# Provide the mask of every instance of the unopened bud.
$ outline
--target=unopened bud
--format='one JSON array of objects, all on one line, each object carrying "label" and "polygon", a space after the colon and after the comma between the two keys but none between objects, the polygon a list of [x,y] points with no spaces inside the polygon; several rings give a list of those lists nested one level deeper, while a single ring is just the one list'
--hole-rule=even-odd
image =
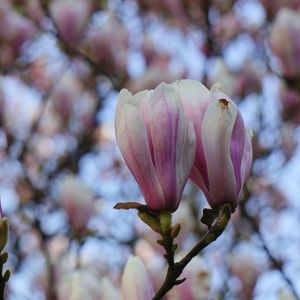
[{"label": "unopened bud", "polygon": [[7,282],[9,279],[11,274],[10,270],[6,270],[6,271],[3,276],[4,281]]},{"label": "unopened bud", "polygon": [[0,253],[2,252],[7,242],[8,238],[8,228],[9,230],[8,219],[5,217],[0,220]]},{"label": "unopened bud", "polygon": [[152,229],[157,232],[160,233],[161,233],[161,229],[159,219],[146,212],[142,211],[139,211],[138,214],[139,218]]},{"label": "unopened bud", "polygon": [[181,225],[179,223],[175,225],[171,230],[171,236],[173,239],[177,237],[181,229]]}]

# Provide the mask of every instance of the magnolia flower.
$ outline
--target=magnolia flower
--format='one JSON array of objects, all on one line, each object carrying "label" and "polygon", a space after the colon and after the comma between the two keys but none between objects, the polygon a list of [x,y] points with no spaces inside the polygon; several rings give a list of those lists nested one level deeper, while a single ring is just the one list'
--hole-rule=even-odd
[{"label": "magnolia flower", "polygon": [[272,20],[276,15],[279,10],[284,7],[286,8],[290,8],[291,9],[296,10],[300,8],[300,4],[299,0],[261,0],[261,3],[265,8],[268,20]]},{"label": "magnolia flower", "polygon": [[273,26],[271,32],[269,40],[270,47],[274,54],[279,57],[282,64],[282,68],[283,74],[289,77],[293,77],[300,76],[300,12],[285,8],[282,8],[277,15]]},{"label": "magnolia flower", "polygon": [[86,37],[84,43],[84,50],[89,57],[103,68],[109,74],[116,73],[120,76],[124,76],[127,72],[128,51],[129,41],[129,36],[128,32],[121,22],[113,15],[109,15],[104,19],[102,24],[98,24],[89,28],[87,32]]},{"label": "magnolia flower", "polygon": [[59,198],[66,213],[68,217],[70,225],[72,226],[74,231],[79,232],[84,229],[85,229],[87,224],[93,213],[94,201],[92,193],[88,186],[82,181],[78,178],[72,175],[68,175],[62,179],[60,183],[59,194]]},{"label": "magnolia flower", "polygon": [[121,290],[122,296],[122,300],[152,300],[154,294],[150,278],[142,262],[139,257],[130,256],[125,267],[122,278],[122,285]]},{"label": "magnolia flower", "polygon": [[60,275],[59,280],[57,286],[57,292],[58,300],[78,300],[85,299],[118,300],[120,299],[118,290],[107,277],[101,278],[95,273],[87,269],[80,268],[64,274]]},{"label": "magnolia flower", "polygon": [[133,174],[141,189],[147,204],[152,211],[175,211],[179,204],[183,190],[194,162],[195,148],[195,136],[192,124],[187,122],[182,104],[179,99],[173,86],[168,84],[162,83],[155,90],[143,91],[133,95],[127,90],[123,89],[120,93],[116,110],[115,123],[116,138],[122,154],[129,168]]},{"label": "magnolia flower", "polygon": [[191,175],[192,180],[199,186],[205,195],[211,207],[216,207],[221,204],[227,203],[231,204],[232,208],[236,208],[241,191],[246,178],[250,170],[252,159],[252,149],[250,137],[245,128],[242,116],[234,102],[226,95],[218,91],[218,85],[214,85],[210,91],[199,82],[191,80],[181,80],[173,84],[176,89],[185,109],[186,117],[192,119],[196,136],[196,154],[195,163]]},{"label": "magnolia flower", "polygon": [[254,291],[258,277],[259,277],[263,270],[263,265],[252,255],[248,253],[242,253],[234,252],[230,260],[230,268],[232,273],[240,280],[241,284],[241,292],[244,299],[248,300],[253,299]]},{"label": "magnolia flower", "polygon": [[56,0],[51,2],[50,9],[51,14],[57,27],[60,34],[67,42],[72,43],[76,42],[80,39],[84,26],[88,19],[91,13],[92,9],[92,4],[90,0],[78,0],[74,1],[70,0]]}]

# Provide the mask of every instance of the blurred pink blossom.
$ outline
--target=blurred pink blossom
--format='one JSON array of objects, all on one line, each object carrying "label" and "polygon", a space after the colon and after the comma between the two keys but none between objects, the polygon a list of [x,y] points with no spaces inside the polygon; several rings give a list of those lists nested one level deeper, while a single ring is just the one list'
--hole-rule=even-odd
[{"label": "blurred pink blossom", "polygon": [[236,77],[235,79],[235,74],[229,70],[223,59],[217,59],[215,64],[215,68],[211,70],[211,72],[209,75],[209,84],[213,86],[213,83],[218,82],[222,85],[222,90],[223,90],[225,94],[234,95],[236,90],[237,82]]},{"label": "blurred pink blossom", "polygon": [[235,98],[242,99],[250,92],[259,92],[261,89],[261,80],[263,73],[263,71],[251,61],[247,60],[243,63],[242,67],[237,71],[231,71],[222,59],[216,60],[215,70],[214,68],[209,76],[209,82],[211,86],[215,82],[221,83],[223,90],[225,94],[234,96]]},{"label": "blurred pink blossom", "polygon": [[51,15],[57,28],[60,35],[63,39],[69,43],[74,43],[78,41],[81,37],[82,33],[92,11],[92,2],[89,0],[78,0],[74,1],[70,0],[55,0],[51,2],[50,9]]},{"label": "blurred pink blossom", "polygon": [[248,93],[253,92],[259,92],[261,89],[262,85],[262,81],[263,71],[260,67],[255,65],[252,61],[248,60],[246,60],[243,65],[240,71],[236,74],[235,73],[236,84],[235,91],[235,95],[240,98],[244,98]]},{"label": "blurred pink blossom", "polygon": [[150,278],[145,267],[139,257],[135,256],[130,256],[125,267],[122,278],[122,285],[121,289],[122,293],[122,300],[152,300],[154,294]]},{"label": "blurred pink blossom", "polygon": [[280,97],[282,112],[283,118],[289,122],[296,124],[299,124],[300,120],[300,97],[299,92],[293,89],[290,89],[284,86],[281,86],[280,91]]},{"label": "blurred pink blossom", "polygon": [[[166,266],[166,262],[163,256],[163,251],[162,247],[157,247],[158,245],[156,241],[161,237],[152,230],[148,230],[146,239],[140,238],[135,245],[134,255],[140,257],[146,268],[152,283],[154,290],[159,290],[165,277],[165,273],[167,269]],[[148,237],[153,238],[149,243]],[[153,235],[150,237],[151,233]]]},{"label": "blurred pink blossom", "polygon": [[255,285],[259,276],[263,270],[263,266],[257,262],[256,258],[249,254],[241,253],[233,253],[230,262],[230,268],[232,273],[240,280],[241,284],[241,292],[245,300],[249,300],[253,299]]},{"label": "blurred pink blossom", "polygon": [[213,31],[219,44],[223,46],[224,45],[230,41],[237,35],[238,35],[241,30],[241,25],[239,20],[236,15],[233,11],[231,11],[226,14],[220,17],[220,18],[214,27],[213,26]]},{"label": "blurred pink blossom", "polygon": [[300,4],[299,0],[261,0],[261,2],[263,5],[265,7],[268,19],[271,20],[275,17],[279,10],[284,7],[296,10],[300,8]]},{"label": "blurred pink blossom", "polygon": [[13,63],[16,58],[20,53],[21,48],[27,40],[33,37],[36,31],[31,21],[27,18],[19,14],[15,11],[11,9],[7,2],[0,4],[0,38],[1,42],[0,51],[0,65],[6,67]]},{"label": "blurred pink blossom", "polygon": [[72,226],[73,230],[77,233],[85,229],[89,220],[93,214],[93,210],[94,206],[93,196],[91,191],[86,184],[77,177],[69,175],[61,179],[59,190],[59,198],[66,213],[68,217],[70,225]]},{"label": "blurred pink blossom", "polygon": [[12,0],[13,5],[18,11],[22,11],[26,16],[35,21],[41,21],[41,20],[44,16],[43,10],[42,9],[41,4],[39,0]]},{"label": "blurred pink blossom", "polygon": [[86,52],[97,64],[101,64],[105,71],[120,75],[126,73],[127,73],[127,68],[128,52],[129,40],[128,33],[124,26],[113,15],[109,15],[104,23],[100,26],[94,27],[90,29],[84,42],[83,46]]},{"label": "blurred pink blossom", "polygon": [[80,268],[73,271],[67,272],[69,273],[62,274],[57,286],[57,290],[58,300],[80,300],[84,299],[103,300],[120,300],[118,290],[111,282],[108,278],[101,278],[95,273],[88,269]]},{"label": "blurred pink blossom", "polygon": [[269,42],[270,47],[273,52],[280,60],[282,66],[282,70],[283,74],[289,78],[296,78],[300,76],[300,11],[296,11],[285,8],[281,8],[277,15],[270,33]]}]

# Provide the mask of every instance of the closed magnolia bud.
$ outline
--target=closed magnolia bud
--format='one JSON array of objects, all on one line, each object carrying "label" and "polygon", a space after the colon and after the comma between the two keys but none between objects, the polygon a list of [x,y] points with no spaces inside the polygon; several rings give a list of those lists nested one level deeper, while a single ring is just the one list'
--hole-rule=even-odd
[{"label": "closed magnolia bud", "polygon": [[58,282],[57,287],[57,295],[58,300],[80,300],[85,299],[118,300],[120,299],[118,291],[116,287],[115,288],[108,278],[100,278],[97,274],[93,272],[88,269],[81,268],[61,275]]},{"label": "closed magnolia bud", "polygon": [[86,35],[84,43],[84,50],[90,58],[102,67],[109,74],[118,74],[118,77],[123,76],[127,73],[128,53],[129,39],[129,35],[124,25],[119,21],[117,17],[112,14],[108,14],[103,21],[103,23],[90,27]]},{"label": "closed magnolia bud", "polygon": [[284,75],[290,78],[296,77],[300,77],[300,12],[285,8],[282,8],[278,13],[272,28],[269,40],[270,47],[272,51],[280,60],[282,64],[282,71]]},{"label": "closed magnolia bud", "polygon": [[233,275],[235,275],[240,280],[241,284],[241,292],[244,299],[249,300],[253,299],[254,290],[258,278],[263,270],[263,265],[253,254],[240,252],[234,252],[230,260],[230,269]]},{"label": "closed magnolia bud", "polygon": [[69,175],[61,180],[60,185],[59,194],[59,198],[66,213],[68,217],[70,225],[72,226],[74,231],[78,232],[84,229],[93,213],[93,209],[94,205],[93,196],[89,188],[78,178],[72,175]]},{"label": "closed magnolia bud", "polygon": [[77,1],[69,0],[56,0],[51,2],[50,11],[56,25],[59,33],[63,39],[70,43],[73,43],[79,40],[80,38],[85,24],[88,19],[92,9],[92,5],[90,0],[75,0]]},{"label": "closed magnolia bud", "polygon": [[101,278],[102,295],[101,300],[119,300],[120,298],[120,292],[113,284],[109,278],[105,277],[102,280]]},{"label": "closed magnolia bud", "polygon": [[182,99],[187,117],[193,120],[196,137],[196,154],[195,163],[191,175],[192,180],[199,186],[205,195],[211,207],[215,207],[228,202],[235,210],[245,180],[250,170],[252,159],[252,147],[250,137],[245,128],[243,119],[235,103],[224,94],[218,91],[217,87],[215,84],[210,91],[204,87],[201,83],[191,80],[182,80],[174,83],[177,87],[180,98]]},{"label": "closed magnolia bud", "polygon": [[154,294],[150,278],[140,258],[138,257],[130,256],[125,267],[122,278],[122,285],[121,290],[122,296],[122,300],[152,300]]},{"label": "closed magnolia bud", "polygon": [[192,124],[187,121],[185,117],[183,107],[173,86],[168,84],[162,83],[155,90],[143,91],[133,95],[127,90],[123,89],[120,93],[119,99],[116,110],[115,123],[116,138],[122,154],[129,168],[133,174],[141,189],[148,207],[154,211],[167,211],[172,212],[176,210],[181,199],[182,192],[190,173],[194,161],[195,149],[195,136]]}]

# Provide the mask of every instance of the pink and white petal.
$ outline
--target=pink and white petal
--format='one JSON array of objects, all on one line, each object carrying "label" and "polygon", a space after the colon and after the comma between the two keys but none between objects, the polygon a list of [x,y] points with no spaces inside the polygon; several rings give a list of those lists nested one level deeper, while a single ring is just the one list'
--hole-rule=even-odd
[{"label": "pink and white petal", "polygon": [[[241,165],[241,176],[242,186],[245,182],[245,181],[249,174],[251,169],[253,153],[251,139],[251,135],[247,132],[246,132],[244,149],[243,154]],[[239,192],[239,194],[238,198],[239,198],[242,191],[242,188]]]},{"label": "pink and white petal", "polygon": [[209,105],[203,119],[201,132],[205,159],[206,160],[209,183],[209,189],[211,196],[216,204],[219,204],[227,202],[231,202],[237,197],[236,188],[236,181],[233,166],[230,155],[230,149],[231,137],[237,114],[237,108],[232,102],[224,99],[217,100]]},{"label": "pink and white petal", "polygon": [[195,163],[197,167],[201,172],[207,186],[208,186],[208,181],[206,164],[203,153],[203,147],[201,137],[201,124],[206,110],[208,106],[211,101],[210,96],[210,91],[201,83],[197,81],[193,80],[178,80],[173,84],[181,101],[183,104],[186,118],[189,120],[193,120],[193,124],[196,136],[196,154]]},{"label": "pink and white petal", "polygon": [[185,134],[185,126],[183,109],[179,100],[173,88],[169,85],[162,83],[157,87],[152,95],[152,109],[150,115],[150,125],[153,146],[154,160],[155,168],[165,196],[166,201],[169,201],[168,205],[170,210],[174,210],[176,205],[177,193],[177,170],[176,166],[178,158],[177,153],[183,145]]},{"label": "pink and white petal", "polygon": [[209,187],[209,183],[208,176],[207,166],[204,153],[203,143],[201,133],[202,123],[202,119],[201,121],[199,120],[198,122],[194,122],[194,128],[196,136],[196,145],[195,162],[195,166],[201,173],[205,184],[207,189]]},{"label": "pink and white petal", "polygon": [[117,131],[120,126],[118,126],[119,121],[123,110],[124,105],[130,102],[131,97],[132,99],[132,94],[126,89],[122,89],[119,94],[118,101],[116,106],[115,115],[115,134],[117,137]]},{"label": "pink and white petal", "polygon": [[203,115],[206,109],[207,105],[202,105],[210,101],[209,100],[210,92],[203,84],[199,82],[194,80],[190,80],[186,79],[187,80],[178,80],[172,84],[174,87],[184,107],[185,113],[188,118],[193,118],[195,114],[199,117],[199,115]]},{"label": "pink and white petal", "polygon": [[217,206],[217,202],[216,204],[210,194],[210,192],[207,187],[202,176],[202,175],[199,170],[195,165],[192,169],[190,176],[190,177],[195,184],[200,188],[207,200],[209,204],[212,208]]},{"label": "pink and white petal", "polygon": [[159,210],[163,208],[165,204],[164,196],[151,158],[149,146],[148,144],[146,130],[138,109],[134,106],[129,104],[124,105],[117,124],[117,141],[127,165],[133,174],[143,193],[146,202],[152,210]]},{"label": "pink and white petal", "polygon": [[153,146],[151,134],[151,128],[150,130],[151,125],[150,122],[149,115],[152,109],[151,101],[151,97],[153,92],[153,90],[152,90],[147,93],[147,94],[141,101],[139,108],[141,115],[142,118],[145,125],[147,134],[148,142],[150,150],[152,161],[154,161]]},{"label": "pink and white petal", "polygon": [[194,164],[195,159],[196,145],[196,138],[195,133],[192,122],[191,120],[190,122],[187,126],[186,130],[186,134],[182,151],[182,153],[178,153],[179,161],[177,167],[177,185],[178,205],[185,185],[191,173],[192,168]]},{"label": "pink and white petal", "polygon": [[241,189],[242,185],[241,166],[245,145],[245,139],[246,131],[243,119],[240,112],[238,110],[237,115],[237,117],[234,125],[231,137],[230,150],[230,154],[233,165],[236,181],[236,189],[237,195]]},{"label": "pink and white petal", "polygon": [[139,257],[135,256],[130,256],[125,267],[122,277],[122,283],[121,287],[122,297],[123,300],[152,300],[154,294],[152,284],[149,276],[146,270],[144,265]]},{"label": "pink and white petal", "polygon": [[139,92],[134,95],[126,89],[122,89],[120,92],[116,108],[115,115],[115,128],[119,128],[117,124],[121,114],[122,114],[123,109],[124,105],[129,104],[130,104],[138,108],[140,108],[146,101],[150,99],[150,94],[152,93],[147,90]]}]

